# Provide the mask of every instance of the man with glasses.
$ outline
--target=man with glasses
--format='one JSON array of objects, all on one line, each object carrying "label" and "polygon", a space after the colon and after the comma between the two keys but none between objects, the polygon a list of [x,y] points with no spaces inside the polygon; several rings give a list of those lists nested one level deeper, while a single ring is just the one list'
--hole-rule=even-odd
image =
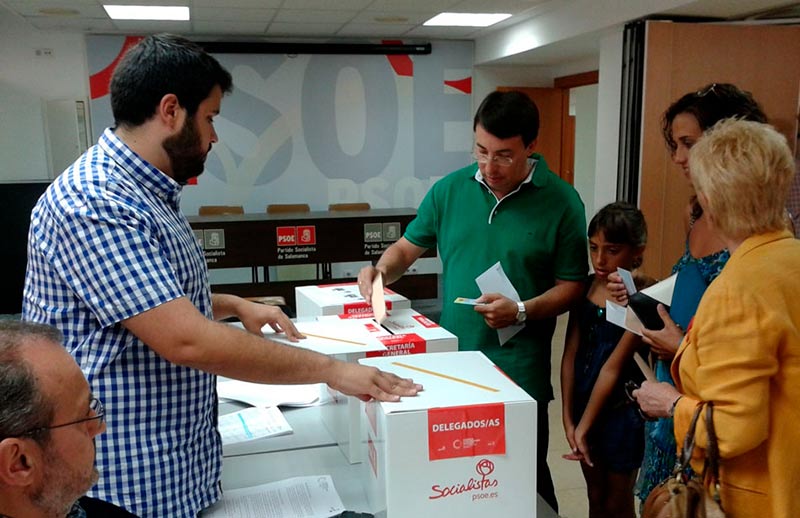
[{"label": "man with glasses", "polygon": [[3,319],[0,323],[0,517],[66,517],[70,518],[132,516],[119,508],[82,496],[97,480],[94,437],[105,430],[103,405],[91,393],[87,382],[75,361],[63,347],[61,333],[52,326]]},{"label": "man with glasses", "polygon": [[[403,237],[385,251],[375,266],[364,267],[359,274],[360,292],[370,301],[372,281],[380,271],[386,284],[396,281],[427,249],[437,247],[443,264],[443,304],[440,324],[458,336],[460,350],[481,350],[538,402],[537,492],[557,510],[555,494],[547,463],[548,431],[547,404],[553,397],[550,375],[551,341],[557,317],[582,296],[588,265],[584,207],[576,191],[549,170],[542,156],[534,153],[539,126],[538,109],[532,100],[520,92],[493,92],[482,102],[474,118],[474,163],[450,174],[435,184],[420,205],[415,219],[409,224]],[[474,280],[498,261],[521,297],[519,302],[497,294],[481,294]],[[501,347],[495,329],[523,323],[525,327]],[[472,307],[453,303],[457,297],[477,298],[482,304]]]}]

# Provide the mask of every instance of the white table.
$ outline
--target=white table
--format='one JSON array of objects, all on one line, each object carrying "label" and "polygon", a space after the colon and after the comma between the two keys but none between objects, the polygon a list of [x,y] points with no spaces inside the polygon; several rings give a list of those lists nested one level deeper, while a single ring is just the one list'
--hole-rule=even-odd
[{"label": "white table", "polygon": [[[320,416],[320,407],[313,407],[284,409],[284,415],[295,432],[289,435],[256,440],[223,447],[223,489],[233,489],[258,485],[294,477],[326,474],[330,475],[346,509],[361,512],[375,512],[370,507],[361,481],[368,475],[364,464],[350,464],[322,422]],[[554,518],[558,516],[541,497],[537,495],[537,518]],[[232,412],[246,407],[237,403],[221,403],[220,414]]]}]

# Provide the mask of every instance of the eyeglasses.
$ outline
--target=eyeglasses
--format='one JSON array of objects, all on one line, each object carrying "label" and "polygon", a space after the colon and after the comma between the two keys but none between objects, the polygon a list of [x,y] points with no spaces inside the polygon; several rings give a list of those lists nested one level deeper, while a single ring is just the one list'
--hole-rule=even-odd
[{"label": "eyeglasses", "polygon": [[512,157],[501,155],[497,155],[491,156],[487,153],[482,152],[475,149],[472,154],[473,158],[479,163],[484,164],[491,162],[495,163],[499,166],[506,167],[510,166],[514,163],[514,159]]},{"label": "eyeglasses", "polygon": [[31,436],[43,431],[55,429],[91,421],[98,421],[98,425],[105,422],[105,411],[102,403],[97,397],[92,397],[89,404],[90,411],[94,414],[92,416],[61,424],[34,428],[23,433],[19,436]]}]

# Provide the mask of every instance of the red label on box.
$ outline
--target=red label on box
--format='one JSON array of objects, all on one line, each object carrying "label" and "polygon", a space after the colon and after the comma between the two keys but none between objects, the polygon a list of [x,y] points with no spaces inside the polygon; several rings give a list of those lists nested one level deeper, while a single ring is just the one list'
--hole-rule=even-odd
[{"label": "red label on box", "polygon": [[403,355],[417,354],[426,352],[426,341],[421,337],[413,333],[406,334],[388,335],[376,338],[387,347],[387,351],[375,351],[366,353],[366,357],[398,356]]},{"label": "red label on box", "polygon": [[372,469],[374,475],[377,479],[377,452],[373,443],[371,439],[368,438],[368,456]]},{"label": "red label on box", "polygon": [[436,328],[441,327],[437,323],[429,319],[423,315],[414,315],[413,318],[421,325],[426,328]]},{"label": "red label on box", "polygon": [[470,457],[485,455],[504,455],[506,451],[505,428],[505,405],[501,403],[428,409],[428,435],[429,457],[431,461],[451,458]]},{"label": "red label on box", "polygon": [[343,305],[343,315],[351,316],[355,316],[358,318],[373,317],[373,312],[371,306],[367,302],[363,301],[361,302],[348,303]]},{"label": "red label on box", "polygon": [[377,325],[371,322],[370,323],[366,323],[364,326],[368,332],[373,333],[378,333],[385,332],[385,330]]},{"label": "red label on box", "polygon": [[[373,317],[374,315],[370,307],[368,310],[363,312],[355,311],[348,313],[341,313],[337,315],[339,319],[345,320],[354,319],[367,319]],[[345,312],[348,308],[344,308]]]},{"label": "red label on box", "polygon": [[298,243],[301,245],[315,245],[316,241],[315,226],[297,226],[297,233]]},{"label": "red label on box", "polygon": [[283,227],[276,227],[277,241],[277,246],[293,246],[297,244],[297,238],[296,227],[292,226],[287,226]]}]

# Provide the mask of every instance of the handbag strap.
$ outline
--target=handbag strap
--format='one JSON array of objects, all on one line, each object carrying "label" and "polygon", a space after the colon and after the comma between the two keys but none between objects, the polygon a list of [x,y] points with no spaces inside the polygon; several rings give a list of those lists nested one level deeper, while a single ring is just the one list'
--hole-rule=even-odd
[{"label": "handbag strap", "polygon": [[706,450],[706,456],[703,473],[703,478],[705,481],[708,474],[711,478],[712,494],[713,499],[719,504],[721,503],[719,486],[719,452],[718,443],[713,418],[713,409],[714,405],[712,401],[706,402],[706,415],[705,415],[708,438],[708,446]]},{"label": "handbag strap", "polygon": [[693,452],[695,441],[695,434],[696,426],[705,403],[703,402],[699,402],[696,407],[684,440],[678,462],[676,463],[673,474],[680,477],[689,465]]}]

